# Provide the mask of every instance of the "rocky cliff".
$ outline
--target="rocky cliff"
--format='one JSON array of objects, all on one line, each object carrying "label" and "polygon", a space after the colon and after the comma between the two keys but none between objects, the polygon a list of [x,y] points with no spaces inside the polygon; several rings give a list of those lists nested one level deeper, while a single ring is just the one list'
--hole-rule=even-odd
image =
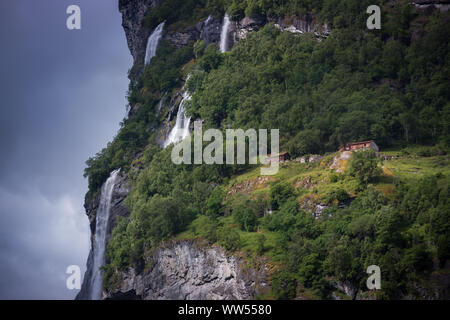
[{"label": "rocky cliff", "polygon": [[160,299],[193,300],[213,300],[217,299],[224,300],[240,300],[251,299],[269,289],[266,278],[267,271],[263,265],[260,269],[252,268],[244,268],[242,259],[229,255],[221,248],[216,246],[212,247],[199,241],[170,241],[155,250],[153,255],[147,262],[148,266],[141,271],[131,268],[121,274],[117,287],[106,293],[104,299],[142,299],[151,300]]}]

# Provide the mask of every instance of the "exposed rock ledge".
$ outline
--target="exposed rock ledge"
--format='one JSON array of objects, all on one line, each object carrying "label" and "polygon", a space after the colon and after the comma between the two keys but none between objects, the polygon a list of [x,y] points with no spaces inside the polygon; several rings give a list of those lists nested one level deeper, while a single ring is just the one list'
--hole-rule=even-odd
[{"label": "exposed rock ledge", "polygon": [[117,288],[109,292],[104,292],[104,299],[182,300],[242,300],[251,299],[269,288],[266,279],[267,270],[265,266],[257,270],[250,268],[242,268],[243,260],[237,257],[228,255],[221,247],[213,246],[207,246],[197,240],[184,240],[182,241],[171,241],[155,250],[152,260],[152,266],[139,273],[134,268],[130,268],[121,275],[121,280]]},{"label": "exposed rock ledge", "polygon": [[440,10],[440,12],[446,12],[450,10],[450,0],[416,0],[411,2],[415,7],[421,10],[426,10],[432,8],[434,8]]}]

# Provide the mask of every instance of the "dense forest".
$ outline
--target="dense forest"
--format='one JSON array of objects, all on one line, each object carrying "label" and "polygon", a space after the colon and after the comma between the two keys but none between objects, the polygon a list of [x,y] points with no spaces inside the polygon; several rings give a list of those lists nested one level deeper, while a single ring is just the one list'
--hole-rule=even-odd
[{"label": "dense forest", "polygon": [[[108,146],[88,161],[85,175],[89,181],[87,201],[95,195],[112,170],[120,168],[129,174],[131,190],[126,202],[132,216],[119,220],[108,245],[105,287],[113,286],[120,280],[117,271],[134,265],[145,269],[152,251],[161,241],[174,237],[199,237],[220,245],[231,252],[245,252],[250,260],[265,257],[277,265],[272,281],[272,290],[266,298],[290,299],[302,294],[314,298],[330,298],[335,281],[350,283],[360,290],[365,290],[365,267],[374,264],[381,267],[384,287],[376,292],[377,298],[417,297],[421,288],[440,289],[438,278],[447,272],[450,255],[450,197],[448,153],[450,145],[450,13],[441,13],[437,10],[423,16],[406,1],[376,1],[383,9],[382,30],[368,30],[366,8],[375,1],[344,0],[307,0],[183,1],[165,1],[147,14],[145,22],[151,29],[164,20],[172,28],[182,28],[210,15],[222,16],[226,11],[234,21],[245,16],[264,19],[312,14],[318,21],[329,24],[332,30],[328,37],[319,39],[313,34],[296,34],[280,31],[271,22],[237,43],[230,52],[221,53],[215,44],[206,46],[201,40],[179,49],[162,40],[155,56],[137,81],[131,83],[128,97],[130,106],[141,105],[137,113],[123,120],[119,133]],[[230,188],[246,177],[251,177],[259,165],[174,165],[170,158],[172,146],[162,150],[157,143],[157,131],[166,117],[157,112],[159,100],[178,91],[189,73],[187,87],[192,97],[187,109],[192,119],[203,119],[205,128],[280,128],[280,149],[289,151],[292,157],[316,154],[325,155],[321,163],[295,164],[281,170],[265,189],[250,193],[229,195]],[[355,154],[342,173],[329,168],[337,148],[348,142],[374,139],[382,150],[389,150],[395,155],[413,162],[422,157],[430,166],[419,175],[393,175],[379,157],[369,151]],[[327,214],[317,219],[305,209],[304,200],[309,197],[327,205]],[[313,171],[318,185],[313,188],[300,187],[298,182]]]}]

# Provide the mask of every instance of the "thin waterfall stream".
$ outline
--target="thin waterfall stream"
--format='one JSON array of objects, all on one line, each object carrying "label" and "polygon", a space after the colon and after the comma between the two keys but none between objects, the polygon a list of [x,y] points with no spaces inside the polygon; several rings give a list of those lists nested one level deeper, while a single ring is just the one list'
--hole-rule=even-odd
[{"label": "thin waterfall stream", "polygon": [[101,299],[103,277],[103,273],[100,268],[105,264],[106,238],[108,223],[111,209],[111,205],[114,187],[120,170],[119,168],[111,173],[109,177],[102,187],[101,191],[99,207],[98,207],[96,215],[96,225],[94,242],[93,247],[93,256],[92,275],[90,281],[90,299],[94,300]]}]

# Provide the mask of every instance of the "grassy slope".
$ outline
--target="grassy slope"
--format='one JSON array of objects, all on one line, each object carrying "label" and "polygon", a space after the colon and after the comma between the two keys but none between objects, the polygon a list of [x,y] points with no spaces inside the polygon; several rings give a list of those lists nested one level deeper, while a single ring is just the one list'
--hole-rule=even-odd
[{"label": "grassy slope", "polygon": [[[305,199],[314,199],[315,203],[325,203],[332,206],[337,203],[326,203],[328,195],[334,190],[343,189],[353,197],[357,195],[358,184],[355,178],[346,176],[342,173],[342,178],[335,182],[330,182],[330,178],[336,171],[330,168],[330,163],[336,154],[327,154],[321,161],[312,164],[295,162],[291,161],[281,165],[278,174],[270,178],[270,182],[248,189],[237,192],[255,196],[262,195],[268,198],[271,182],[286,181],[292,184],[298,193],[298,201],[302,205]],[[450,176],[449,155],[427,156],[418,156],[413,154],[421,147],[412,147],[405,149],[393,149],[382,152],[384,156],[397,157],[392,159],[383,161],[383,173],[374,184],[377,189],[383,192],[386,197],[393,196],[395,189],[394,183],[399,180],[411,182],[428,176],[439,175]],[[239,229],[231,215],[219,218],[221,223],[233,226],[238,232],[241,238],[241,249],[237,254],[245,256],[251,261],[257,257],[257,242],[258,234],[264,234],[265,238],[264,249],[264,256],[276,269],[281,259],[281,250],[277,245],[278,233],[265,230],[261,225],[257,232],[246,232]],[[233,177],[224,188],[227,193],[236,186],[258,178],[260,173],[260,168],[255,168],[245,173]],[[189,226],[188,230],[177,235],[175,239],[192,239],[196,237]],[[300,294],[304,297],[315,298],[314,294],[306,288],[300,288]],[[303,188],[299,183],[307,179],[313,184],[308,188]]]}]

